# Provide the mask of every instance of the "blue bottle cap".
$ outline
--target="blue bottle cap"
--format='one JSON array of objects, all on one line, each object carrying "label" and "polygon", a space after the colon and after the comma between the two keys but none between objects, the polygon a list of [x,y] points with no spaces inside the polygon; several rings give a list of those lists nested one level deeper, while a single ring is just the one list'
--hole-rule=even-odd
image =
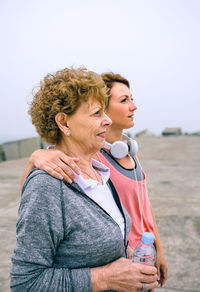
[{"label": "blue bottle cap", "polygon": [[148,232],[144,232],[142,236],[142,241],[143,243],[152,245],[154,241],[154,235],[152,233]]}]

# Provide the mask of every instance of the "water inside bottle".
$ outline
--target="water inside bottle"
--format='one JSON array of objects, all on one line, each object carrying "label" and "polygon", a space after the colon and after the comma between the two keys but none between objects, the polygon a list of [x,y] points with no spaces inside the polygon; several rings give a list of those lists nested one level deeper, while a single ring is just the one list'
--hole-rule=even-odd
[{"label": "water inside bottle", "polygon": [[136,255],[136,253],[133,258],[133,260],[135,263],[139,263],[151,266],[154,266],[154,261],[155,263],[154,256],[155,255],[150,255],[140,254]]}]

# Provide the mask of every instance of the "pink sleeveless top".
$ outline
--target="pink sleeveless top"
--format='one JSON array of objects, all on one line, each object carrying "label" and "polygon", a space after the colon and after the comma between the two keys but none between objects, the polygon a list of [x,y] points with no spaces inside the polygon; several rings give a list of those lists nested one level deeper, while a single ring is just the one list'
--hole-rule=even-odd
[{"label": "pink sleeveless top", "polygon": [[[140,181],[136,181],[129,178],[124,175],[117,170],[104,156],[104,155],[99,152],[98,151],[97,155],[100,161],[107,166],[110,170],[110,178],[113,184],[116,189],[119,196],[121,202],[128,212],[130,216],[132,221],[132,225],[131,230],[129,234],[129,244],[132,249],[134,249],[141,239],[143,233],[141,223],[141,216],[139,204],[140,204],[142,213],[143,220],[143,224],[144,232],[150,232],[154,233],[154,225],[150,205],[147,192],[145,174],[144,176],[144,180]],[[139,191],[139,201],[138,198],[138,189]]]}]

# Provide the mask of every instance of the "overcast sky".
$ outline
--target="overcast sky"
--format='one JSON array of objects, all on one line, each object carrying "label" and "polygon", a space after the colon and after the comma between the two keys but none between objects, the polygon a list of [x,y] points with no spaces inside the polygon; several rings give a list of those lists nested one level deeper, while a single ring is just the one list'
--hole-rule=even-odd
[{"label": "overcast sky", "polygon": [[28,103],[31,99],[31,91],[47,73],[73,65],[78,66],[84,65],[89,69],[97,72],[112,71],[120,73],[126,77],[131,83],[131,89],[138,109],[135,118],[135,126],[132,130],[133,134],[147,128],[158,136],[165,127],[173,127],[180,126],[184,132],[200,131],[200,0],[72,0],[0,0],[0,29],[1,35],[0,58],[1,62],[0,71],[0,107],[1,111],[0,118],[0,143],[12,140],[36,136],[36,132],[28,114]]}]

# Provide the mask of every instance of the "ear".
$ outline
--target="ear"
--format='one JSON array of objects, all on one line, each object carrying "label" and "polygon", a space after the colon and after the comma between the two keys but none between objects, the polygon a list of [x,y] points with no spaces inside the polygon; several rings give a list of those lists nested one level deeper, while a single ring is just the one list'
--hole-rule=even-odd
[{"label": "ear", "polygon": [[61,132],[65,133],[69,130],[68,121],[68,116],[64,113],[61,112],[57,114],[56,113],[55,120]]}]

